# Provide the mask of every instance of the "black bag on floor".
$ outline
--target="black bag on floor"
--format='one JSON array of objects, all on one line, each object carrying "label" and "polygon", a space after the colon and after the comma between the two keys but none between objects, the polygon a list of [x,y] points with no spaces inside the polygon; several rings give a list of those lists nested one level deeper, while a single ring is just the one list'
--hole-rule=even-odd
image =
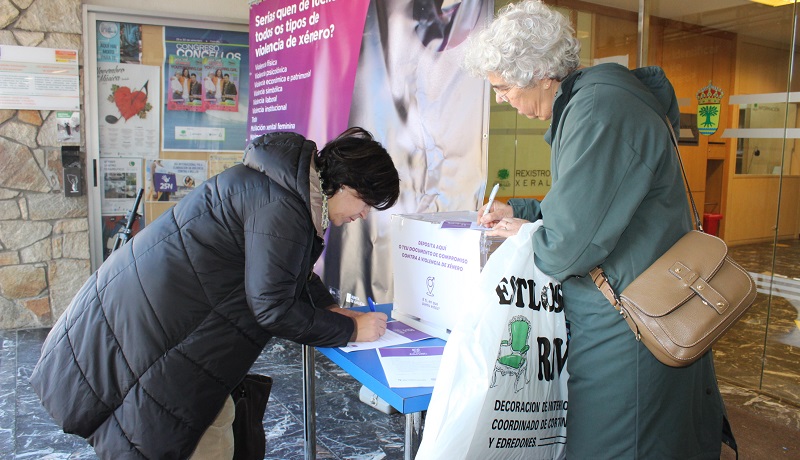
[{"label": "black bag on floor", "polygon": [[233,423],[234,445],[234,460],[263,460],[265,456],[265,450],[266,438],[263,426],[263,419],[266,409],[272,384],[271,377],[255,374],[248,374],[239,385],[235,387],[231,394],[235,407],[235,418]]}]

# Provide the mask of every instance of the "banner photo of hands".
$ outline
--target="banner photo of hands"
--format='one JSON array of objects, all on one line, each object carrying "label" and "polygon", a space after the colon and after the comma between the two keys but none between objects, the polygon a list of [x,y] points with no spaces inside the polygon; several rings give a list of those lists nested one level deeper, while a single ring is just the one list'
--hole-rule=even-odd
[{"label": "banner photo of hands", "polygon": [[481,272],[479,295],[465,305],[462,317],[449,336],[444,352],[428,410],[421,444],[416,457],[420,460],[448,458],[453,459],[562,459],[566,456],[567,380],[567,357],[569,333],[564,314],[560,283],[535,268],[531,239],[541,221],[523,225],[518,234],[508,239],[492,254]]}]

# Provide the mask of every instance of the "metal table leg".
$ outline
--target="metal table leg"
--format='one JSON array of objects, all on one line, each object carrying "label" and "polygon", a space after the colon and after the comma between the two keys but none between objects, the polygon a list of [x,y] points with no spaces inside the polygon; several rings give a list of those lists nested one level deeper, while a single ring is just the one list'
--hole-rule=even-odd
[{"label": "metal table leg", "polygon": [[302,349],[303,371],[303,380],[304,384],[303,393],[304,419],[304,456],[305,460],[316,460],[316,421],[315,398],[315,364],[314,347],[303,344]]},{"label": "metal table leg", "polygon": [[421,418],[422,412],[406,413],[405,441],[404,458],[406,460],[413,460],[415,457],[421,440],[422,426]]}]

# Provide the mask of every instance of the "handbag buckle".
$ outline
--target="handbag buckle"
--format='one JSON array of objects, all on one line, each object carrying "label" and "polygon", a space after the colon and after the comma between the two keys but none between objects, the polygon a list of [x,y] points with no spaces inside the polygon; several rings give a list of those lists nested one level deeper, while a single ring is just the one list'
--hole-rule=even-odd
[{"label": "handbag buckle", "polygon": [[601,267],[598,266],[590,271],[590,275],[594,283],[607,300],[622,314],[621,303],[619,297],[612,287],[609,279]]},{"label": "handbag buckle", "polygon": [[703,304],[716,310],[718,314],[723,314],[727,309],[729,305],[728,301],[704,279],[699,274],[680,262],[676,262],[670,269],[671,273],[683,282],[684,286],[692,291],[699,296]]}]

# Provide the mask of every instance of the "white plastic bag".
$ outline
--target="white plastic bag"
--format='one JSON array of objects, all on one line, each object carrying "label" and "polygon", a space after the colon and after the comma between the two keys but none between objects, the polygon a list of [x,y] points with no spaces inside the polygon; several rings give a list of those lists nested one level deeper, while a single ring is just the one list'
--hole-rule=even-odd
[{"label": "white plastic bag", "polygon": [[422,440],[416,460],[458,459],[565,459],[568,373],[566,367],[568,333],[564,316],[560,284],[534,267],[531,237],[542,221],[523,225],[518,234],[506,240],[491,256],[482,270],[479,295],[464,308],[462,317],[449,336],[426,417]]}]

